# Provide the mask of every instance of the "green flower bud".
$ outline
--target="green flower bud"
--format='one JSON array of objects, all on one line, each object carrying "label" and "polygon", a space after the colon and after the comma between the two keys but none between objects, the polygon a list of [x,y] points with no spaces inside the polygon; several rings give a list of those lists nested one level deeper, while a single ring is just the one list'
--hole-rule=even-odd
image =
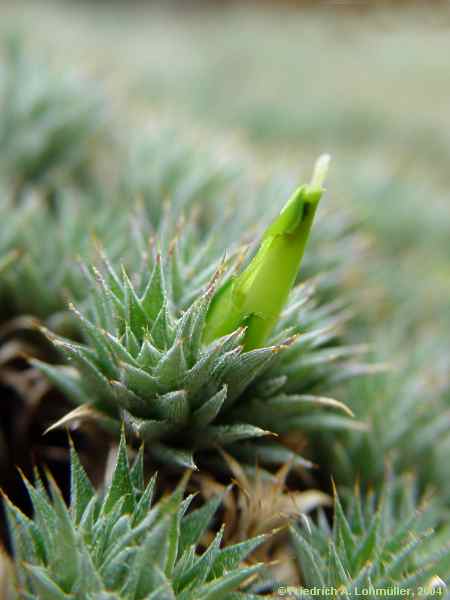
[{"label": "green flower bud", "polygon": [[329,155],[323,155],[317,161],[311,183],[303,185],[296,190],[278,216],[264,233],[260,246],[255,256],[242,272],[229,280],[218,290],[213,299],[207,316],[204,333],[204,342],[209,343],[215,339],[230,333],[242,325],[247,327],[243,346],[246,351],[262,346],[275,326],[296,279],[319,201],[324,191],[323,184],[328,169]]}]

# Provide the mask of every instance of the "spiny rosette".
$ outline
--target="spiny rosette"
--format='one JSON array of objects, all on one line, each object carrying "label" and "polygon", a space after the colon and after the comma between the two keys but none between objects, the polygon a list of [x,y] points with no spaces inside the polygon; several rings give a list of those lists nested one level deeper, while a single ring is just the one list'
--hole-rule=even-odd
[{"label": "spiny rosette", "polygon": [[[4,246],[11,267],[4,273],[0,282],[0,308],[5,316],[31,315],[42,320],[51,328],[61,332],[64,321],[73,321],[67,310],[67,297],[81,301],[88,292],[88,288],[77,263],[79,259],[94,260],[95,254],[93,239],[100,237],[111,258],[124,255],[125,246],[124,235],[126,216],[118,212],[118,205],[104,194],[96,194],[94,211],[92,207],[93,198],[88,194],[67,187],[63,190],[53,194],[54,206],[50,206],[41,190],[30,188],[22,192],[19,199],[14,199],[10,188],[0,192],[0,215],[4,221],[1,226],[0,256]],[[69,332],[79,338],[79,332]],[[21,260],[10,261],[17,255]]]},{"label": "spiny rosette", "polygon": [[125,441],[122,436],[112,477],[103,494],[96,494],[73,447],[71,451],[71,481],[70,504],[67,509],[60,491],[48,475],[49,495],[37,473],[35,488],[24,478],[34,511],[32,520],[24,515],[5,496],[4,505],[9,525],[14,563],[15,600],[144,600],[251,600],[258,597],[251,591],[262,568],[261,564],[244,563],[247,556],[269,537],[265,534],[232,546],[221,547],[224,527],[219,530],[209,545],[203,550],[198,549],[222,500],[220,495],[195,510],[189,510],[193,495],[184,498],[184,482],[169,496],[154,504],[155,476],[144,486],[143,453],[139,452],[133,466],[129,465]]},{"label": "spiny rosette", "polygon": [[[185,265],[177,243],[164,257],[154,251],[152,272],[147,280],[133,284],[125,270],[119,276],[104,256],[101,270],[87,269],[92,287],[87,317],[72,306],[88,344],[77,344],[46,332],[73,366],[55,366],[33,362],[79,406],[59,425],[94,416],[117,432],[122,417],[130,430],[147,442],[148,452],[158,461],[193,467],[193,452],[224,445],[242,458],[280,465],[290,458],[303,466],[308,463],[273,440],[246,445],[241,442],[273,433],[279,435],[289,431],[360,426],[349,417],[347,408],[335,400],[318,395],[328,384],[354,372],[353,358],[365,348],[339,345],[338,335],[347,316],[336,303],[316,307],[309,283],[295,287],[284,306],[296,276],[320,194],[324,165],[322,160],[312,184],[299,188],[266,233],[260,249],[245,269],[241,270],[239,255],[196,272],[192,264]],[[184,294],[203,284],[203,290],[190,302]],[[288,257],[282,270],[277,267],[285,253]],[[211,267],[219,267],[210,280]],[[330,408],[345,414],[329,413]]]},{"label": "spiny rosette", "polygon": [[[448,526],[441,526],[447,514],[431,495],[421,497],[417,483],[411,476],[395,477],[390,473],[379,492],[371,491],[364,497],[357,488],[340,498],[335,490],[333,523],[331,527],[324,513],[319,513],[318,523],[308,522],[308,527],[302,528],[296,526],[291,529],[293,548],[296,556],[303,589],[302,598],[327,598],[330,594],[329,590],[337,589],[339,598],[352,600],[362,596],[373,598],[421,597],[426,598],[447,597],[446,584],[450,576],[450,548],[448,544]],[[345,504],[342,498],[349,498]]]}]

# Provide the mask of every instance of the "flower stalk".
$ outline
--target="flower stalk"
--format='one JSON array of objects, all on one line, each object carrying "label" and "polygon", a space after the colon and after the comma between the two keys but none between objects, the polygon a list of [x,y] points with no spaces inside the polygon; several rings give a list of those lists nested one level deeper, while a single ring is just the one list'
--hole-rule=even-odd
[{"label": "flower stalk", "polygon": [[311,182],[301,186],[295,191],[278,216],[265,231],[258,251],[245,269],[238,275],[230,279],[218,290],[213,299],[206,320],[203,342],[208,343],[233,331],[242,326],[247,327],[243,344],[246,351],[261,347],[269,336],[277,322],[297,277],[318,204],[324,192],[323,185],[330,159],[328,155],[323,155],[317,160]]}]

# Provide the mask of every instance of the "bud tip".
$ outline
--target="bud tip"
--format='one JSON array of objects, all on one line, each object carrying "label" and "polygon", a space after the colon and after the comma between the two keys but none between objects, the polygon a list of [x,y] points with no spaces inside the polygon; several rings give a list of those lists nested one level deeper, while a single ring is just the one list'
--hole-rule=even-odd
[{"label": "bud tip", "polygon": [[311,182],[311,187],[318,188],[322,188],[324,182],[327,175],[331,158],[330,154],[323,154],[316,161]]}]

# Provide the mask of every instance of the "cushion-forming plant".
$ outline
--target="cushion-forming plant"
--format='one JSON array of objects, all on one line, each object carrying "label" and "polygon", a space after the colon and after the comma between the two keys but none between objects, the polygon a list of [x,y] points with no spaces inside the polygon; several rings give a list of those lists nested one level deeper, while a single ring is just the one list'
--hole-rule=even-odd
[{"label": "cushion-forming plant", "polygon": [[[216,464],[210,449],[226,445],[239,485],[240,515],[236,516],[237,546],[224,547],[214,514],[220,497],[189,513],[190,496],[183,501],[183,486],[156,504],[151,502],[155,480],[143,486],[142,453],[130,468],[122,437],[114,475],[101,494],[95,493],[72,448],[72,491],[68,510],[50,475],[46,490],[37,474],[34,487],[26,481],[35,514],[29,519],[6,499],[15,566],[0,553],[0,572],[15,583],[12,599],[102,600],[137,598],[160,600],[252,599],[259,588],[251,583],[262,567],[243,560],[256,548],[263,559],[277,558],[293,567],[283,532],[275,537],[283,552],[272,557],[273,537],[244,538],[293,520],[292,542],[301,584],[294,597],[330,597],[326,590],[336,588],[342,598],[360,599],[362,588],[371,590],[365,597],[397,597],[403,588],[432,598],[445,596],[443,581],[450,576],[448,545],[448,382],[427,402],[437,374],[401,374],[393,387],[391,374],[346,389],[348,405],[372,427],[368,434],[344,404],[330,398],[343,380],[367,370],[358,358],[367,348],[348,344],[342,332],[349,315],[345,306],[345,280],[360,257],[361,239],[339,212],[318,220],[298,278],[298,268],[321,191],[322,161],[311,185],[300,187],[263,236],[259,250],[254,244],[285,192],[270,186],[248,185],[213,165],[199,152],[186,151],[178,136],[149,142],[124,166],[96,180],[106,155],[101,143],[105,120],[96,94],[77,78],[55,76],[46,65],[33,63],[13,41],[0,68],[0,175],[6,182],[0,196],[0,302],[3,320],[29,313],[45,322],[46,333],[69,362],[64,366],[31,361],[79,407],[59,422],[60,426],[88,418],[119,435],[122,421],[130,433],[146,441],[146,451],[155,461],[181,466]],[[0,345],[0,384],[15,411],[12,418],[1,418],[0,467],[9,471],[14,457],[4,432],[19,439],[17,424],[35,414],[37,396],[23,385],[27,376],[41,383],[35,369],[26,369],[14,349],[17,340],[8,333]],[[334,517],[321,510],[301,529],[298,507],[321,481],[302,469],[313,465],[300,454],[309,442],[308,458],[319,462],[323,480],[330,474],[347,486],[335,500]],[[29,402],[22,412],[2,369],[4,360],[15,363],[15,377]],[[246,463],[281,466],[274,481],[266,471],[257,467],[254,493]],[[199,475],[223,490],[223,474],[205,469]],[[387,459],[393,467],[392,479],[380,494]],[[310,489],[290,491],[285,478],[299,467],[292,481]],[[383,214],[396,231],[404,229],[390,213]],[[401,473],[415,468],[417,486]],[[437,497],[420,499],[428,485]],[[75,304],[68,319],[66,296]],[[77,265],[79,256],[85,264],[83,278]],[[322,492],[314,506],[328,502]],[[351,486],[361,479],[361,492]]]},{"label": "cushion-forming plant", "polygon": [[359,427],[343,404],[320,394],[327,383],[353,373],[353,358],[365,348],[333,344],[346,315],[333,304],[315,306],[308,283],[298,286],[292,293],[284,313],[280,315],[296,277],[316,206],[321,194],[325,163],[321,160],[312,183],[298,189],[265,234],[260,248],[245,269],[240,266],[244,258],[240,252],[226,260],[204,265],[207,242],[194,253],[189,244],[191,224],[187,224],[164,257],[153,247],[146,262],[152,265],[150,276],[134,283],[124,268],[119,275],[104,255],[101,269],[86,269],[91,284],[90,308],[88,312],[71,307],[86,337],[87,344],[77,344],[47,331],[48,336],[69,361],[69,366],[54,366],[37,361],[33,363],[80,406],[59,424],[67,424],[71,419],[94,418],[117,431],[122,417],[130,430],[147,442],[148,452],[159,461],[193,467],[195,451],[218,446],[233,446],[241,458],[257,459],[269,464],[281,464],[291,458],[303,467],[308,463],[273,439],[250,445],[237,443],[273,434],[278,435],[301,429]]},{"label": "cushion-forming plant", "polygon": [[13,577],[16,592],[10,597],[20,600],[250,600],[257,597],[251,591],[251,585],[262,568],[261,564],[243,564],[249,553],[266,540],[264,535],[230,546],[222,547],[224,527],[219,528],[212,542],[201,550],[203,535],[208,528],[222,500],[220,496],[194,510],[188,511],[194,496],[184,497],[183,481],[172,494],[154,503],[155,476],[144,486],[143,453],[139,453],[133,465],[129,465],[124,437],[122,436],[111,480],[101,495],[95,492],[72,446],[71,453],[71,486],[69,508],[65,504],[60,491],[50,476],[48,493],[37,473],[35,486],[24,480],[34,511],[32,519],[25,516],[5,497],[4,502],[10,529],[15,569]]},{"label": "cushion-forming plant", "polygon": [[331,525],[322,512],[317,523],[310,522],[307,527],[294,526],[291,531],[293,547],[298,562],[302,586],[296,598],[328,598],[333,589],[340,599],[355,600],[363,596],[374,599],[380,596],[392,599],[402,597],[448,597],[445,583],[450,573],[450,547],[448,543],[448,525],[442,530],[442,511],[434,499],[426,496],[421,498],[417,484],[411,476],[397,478],[389,474],[380,492],[371,491],[364,496],[355,488],[345,504],[335,490],[334,505],[334,517]]}]

